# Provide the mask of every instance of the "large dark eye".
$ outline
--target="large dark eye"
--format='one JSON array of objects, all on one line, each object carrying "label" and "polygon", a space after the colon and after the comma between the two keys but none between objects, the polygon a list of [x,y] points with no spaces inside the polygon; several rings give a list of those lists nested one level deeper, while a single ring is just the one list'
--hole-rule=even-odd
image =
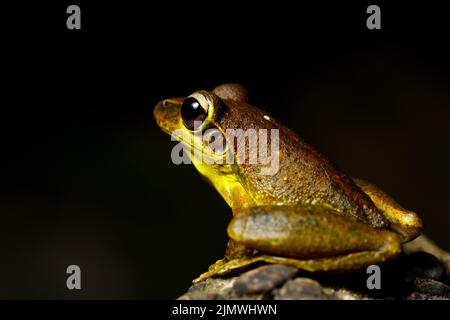
[{"label": "large dark eye", "polygon": [[198,100],[192,97],[187,97],[184,101],[181,107],[181,115],[184,125],[190,130],[195,130],[199,128],[203,123],[207,116],[207,110],[200,104]]}]

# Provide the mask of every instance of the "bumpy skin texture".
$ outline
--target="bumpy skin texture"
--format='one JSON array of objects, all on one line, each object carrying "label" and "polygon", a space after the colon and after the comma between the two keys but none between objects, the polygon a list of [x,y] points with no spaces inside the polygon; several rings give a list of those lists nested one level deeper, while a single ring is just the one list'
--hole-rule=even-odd
[{"label": "bumpy skin texture", "polygon": [[[309,204],[318,203],[335,208],[342,214],[379,228],[388,228],[387,220],[377,209],[367,195],[360,190],[350,178],[336,170],[330,161],[304,142],[299,136],[269,116],[270,120],[266,120],[267,113],[245,102],[236,102],[232,100],[224,100],[224,106],[218,123],[226,134],[226,129],[240,128],[244,130],[257,128],[274,129],[279,129],[279,171],[273,176],[260,174],[262,164],[248,164],[244,163],[239,165],[239,174],[240,180],[246,190],[255,201],[257,205],[264,205],[280,203],[293,205],[297,203]],[[238,154],[237,148],[234,153]],[[248,148],[249,144],[243,146]],[[239,147],[234,143],[235,148]],[[248,149],[245,154],[249,154]]]},{"label": "bumpy skin texture", "polygon": [[[280,263],[311,271],[330,271],[335,272],[357,270],[371,264],[384,262],[396,257],[401,249],[400,243],[417,237],[421,233],[422,222],[416,214],[401,207],[391,198],[379,189],[362,180],[353,179],[337,170],[329,160],[303,141],[300,137],[267,114],[249,103],[248,93],[242,86],[235,84],[226,84],[215,88],[212,92],[200,91],[194,94],[210,104],[210,113],[203,127],[219,129],[228,143],[234,138],[227,136],[227,129],[257,129],[279,129],[279,171],[273,175],[261,175],[261,168],[268,165],[243,163],[217,165],[194,164],[201,174],[207,178],[232,208],[234,216],[227,229],[230,238],[224,259],[218,261],[194,282],[244,268],[256,262]],[[174,98],[159,102],[154,112],[157,123],[169,135],[179,128],[183,132],[178,138],[185,143],[193,133],[182,127],[180,119],[181,98]],[[245,155],[249,154],[250,144],[230,143],[233,157],[243,151],[239,148],[246,148]]]}]

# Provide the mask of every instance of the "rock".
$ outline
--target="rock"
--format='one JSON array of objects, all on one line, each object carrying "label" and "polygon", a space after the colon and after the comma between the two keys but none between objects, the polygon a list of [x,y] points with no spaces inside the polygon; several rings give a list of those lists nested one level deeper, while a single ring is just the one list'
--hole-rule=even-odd
[{"label": "rock", "polygon": [[425,252],[430,254],[438,258],[445,268],[446,269],[447,279],[450,280],[450,253],[445,251],[440,248],[432,241],[427,237],[425,235],[421,235],[421,236],[414,240],[403,245],[403,249],[405,253],[409,255],[416,252]]},{"label": "rock", "polygon": [[424,252],[416,252],[411,254],[408,258],[410,265],[411,271],[419,276],[436,280],[443,280],[446,275],[446,270],[444,265],[434,256],[428,253]]},{"label": "rock", "polygon": [[449,279],[450,269],[450,254],[439,248],[424,235],[417,239],[404,245],[404,252],[395,260],[381,266],[381,290],[369,290],[366,285],[368,274],[361,272],[337,275],[327,275],[315,273],[308,273],[289,266],[272,264],[260,266],[237,275],[233,274],[223,278],[212,278],[193,285],[178,299],[196,299],[201,300],[208,299],[272,299],[279,300],[304,299],[308,300],[327,299],[344,300],[367,299],[388,299],[416,300],[429,299],[450,299],[450,283]]},{"label": "rock", "polygon": [[210,300],[223,299],[230,298],[232,289],[237,277],[227,279],[215,278],[210,278],[206,280],[191,286],[186,293],[177,299],[184,300]]},{"label": "rock", "polygon": [[430,299],[434,298],[441,299],[439,298],[446,299],[444,298],[450,299],[450,287],[438,281],[432,279],[422,278],[415,278],[414,281],[414,290],[413,294],[418,293],[423,295],[425,299]]},{"label": "rock", "polygon": [[232,288],[237,296],[243,296],[247,294],[264,293],[270,291],[286,281],[296,274],[298,270],[293,267],[282,265],[266,265],[247,272],[238,277]]},{"label": "rock", "polygon": [[318,300],[329,299],[330,297],[323,292],[323,288],[320,283],[312,279],[308,278],[302,278],[300,277],[295,279],[290,280],[286,283],[280,289],[275,292],[274,297],[275,300],[295,300],[299,299],[308,300]]}]

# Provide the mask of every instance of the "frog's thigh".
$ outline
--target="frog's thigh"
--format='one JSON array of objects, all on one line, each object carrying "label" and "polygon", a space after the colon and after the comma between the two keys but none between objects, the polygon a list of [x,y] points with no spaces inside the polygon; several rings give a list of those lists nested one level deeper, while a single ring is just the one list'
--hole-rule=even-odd
[{"label": "frog's thigh", "polygon": [[400,234],[402,241],[408,241],[413,239],[420,235],[422,228],[422,222],[419,216],[415,213],[405,209],[402,207],[388,195],[380,189],[361,179],[353,178],[354,181],[363,192],[367,194],[375,205],[385,216],[391,224],[391,228]]},{"label": "frog's thigh", "polygon": [[262,261],[289,264],[308,271],[359,270],[371,264],[381,263],[397,256],[401,250],[399,237],[393,232],[382,229],[376,229],[363,223],[346,218],[329,209],[315,206],[263,206],[249,209],[236,215],[228,226],[228,233],[231,239],[246,246],[257,250],[262,253],[259,257],[255,257],[251,262]]}]

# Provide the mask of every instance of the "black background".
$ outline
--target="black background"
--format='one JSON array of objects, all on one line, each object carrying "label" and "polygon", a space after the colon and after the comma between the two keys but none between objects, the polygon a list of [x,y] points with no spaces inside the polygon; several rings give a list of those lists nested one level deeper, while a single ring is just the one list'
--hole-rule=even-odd
[{"label": "black background", "polygon": [[[1,7],[1,69],[0,124],[2,165],[0,188],[0,298],[175,298],[189,286],[191,280],[222,255],[226,242],[225,228],[232,214],[219,195],[201,179],[191,166],[176,166],[170,161],[171,139],[157,128],[152,116],[153,105],[160,99],[189,94],[198,89],[210,89],[224,82],[239,82],[249,89],[254,104],[268,111],[329,157],[346,173],[368,179],[388,192],[406,207],[421,214],[426,224],[425,232],[445,249],[450,249],[449,220],[450,65],[447,44],[449,37],[445,8],[430,4],[417,5],[406,2],[393,5],[379,4],[382,11],[382,30],[367,30],[367,4],[349,5],[320,3],[316,7],[275,2],[246,4],[230,1],[215,4],[167,2],[147,5],[125,2],[92,4],[85,1],[50,3],[19,3]],[[82,291],[67,291],[65,268],[75,263],[82,268]],[[66,7],[73,2],[81,6],[82,30],[66,30]]]}]

